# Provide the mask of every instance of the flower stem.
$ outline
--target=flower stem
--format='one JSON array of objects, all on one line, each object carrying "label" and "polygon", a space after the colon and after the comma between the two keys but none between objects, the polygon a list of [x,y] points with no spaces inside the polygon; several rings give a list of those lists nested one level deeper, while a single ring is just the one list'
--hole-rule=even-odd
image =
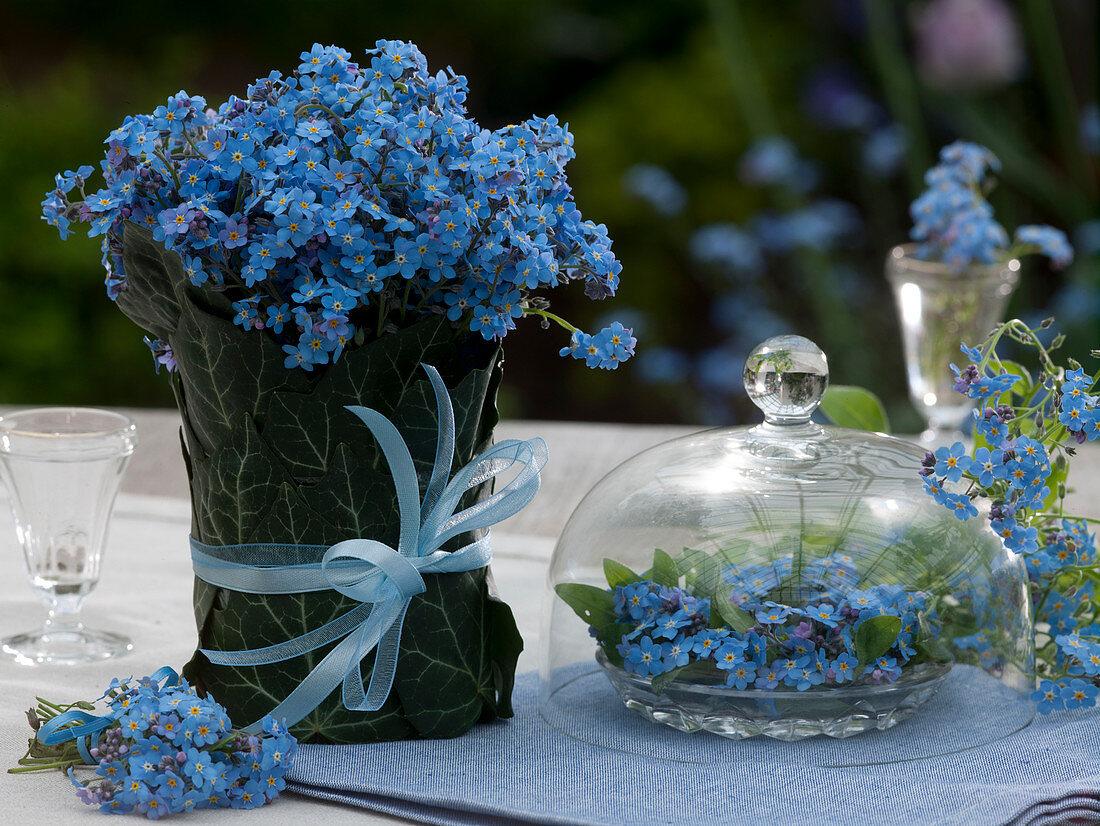
[{"label": "flower stem", "polygon": [[524,305],[524,315],[530,314],[539,316],[556,323],[570,333],[579,332],[578,328],[562,318],[546,310],[542,310]]}]

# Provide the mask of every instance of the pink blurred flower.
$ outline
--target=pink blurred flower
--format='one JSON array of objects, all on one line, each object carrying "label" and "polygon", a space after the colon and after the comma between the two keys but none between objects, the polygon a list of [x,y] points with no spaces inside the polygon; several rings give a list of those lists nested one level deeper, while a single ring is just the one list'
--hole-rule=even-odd
[{"label": "pink blurred flower", "polygon": [[949,90],[970,92],[984,90],[1006,84],[1016,79],[1024,67],[1025,55],[1019,25],[1011,9],[1003,0],[932,0],[913,12],[918,67],[922,77],[928,85]]}]

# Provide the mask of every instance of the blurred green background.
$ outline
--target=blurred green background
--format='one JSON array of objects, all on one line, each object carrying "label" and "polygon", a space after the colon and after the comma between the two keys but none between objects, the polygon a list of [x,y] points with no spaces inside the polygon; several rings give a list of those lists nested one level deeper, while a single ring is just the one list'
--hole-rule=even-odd
[{"label": "blurred green background", "polygon": [[1056,274],[1042,260],[1029,261],[1010,312],[1028,319],[1055,312],[1075,355],[1100,345],[1100,212],[1096,166],[1100,132],[1096,109],[1100,15],[1092,0],[794,0],[790,2],[423,0],[417,3],[268,2],[186,7],[141,3],[39,2],[0,5],[0,177],[8,194],[0,203],[0,404],[172,405],[165,376],[156,376],[140,333],[104,296],[98,242],[77,236],[65,243],[39,219],[39,203],[57,171],[100,160],[105,136],[129,113],[148,112],[181,87],[216,104],[272,69],[290,71],[313,42],[335,43],[358,55],[381,37],[413,40],[435,69],[449,64],[470,80],[469,110],[487,128],[553,112],[571,125],[578,154],[568,173],[584,217],[607,224],[624,268],[618,299],[593,305],[580,292],[551,296],[556,311],[588,330],[613,317],[633,325],[640,340],[637,358],[612,374],[557,357],[565,336],[528,320],[508,339],[504,415],[525,418],[722,423],[754,418],[739,388],[742,359],[761,338],[785,331],[814,338],[829,354],[834,382],[868,385],[885,400],[898,430],[916,430],[919,422],[907,401],[895,313],[881,270],[888,249],[908,238],[908,208],[940,146],[960,137],[985,143],[1005,165],[992,201],[1002,224],[1050,223],[1067,231],[1078,248],[1074,266]]}]

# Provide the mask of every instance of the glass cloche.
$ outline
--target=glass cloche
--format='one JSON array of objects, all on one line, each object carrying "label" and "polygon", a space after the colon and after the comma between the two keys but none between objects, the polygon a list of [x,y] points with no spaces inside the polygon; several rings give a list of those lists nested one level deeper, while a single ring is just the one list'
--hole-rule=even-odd
[{"label": "glass cloche", "polygon": [[[623,463],[593,487],[571,516],[552,555],[544,617],[539,713],[555,728],[591,743],[656,757],[697,762],[728,758],[729,741],[674,733],[706,731],[728,738],[767,737],[793,741],[818,735],[840,738],[874,730],[880,733],[860,739],[860,761],[909,759],[982,744],[1020,729],[1031,720],[1033,641],[1024,564],[979,517],[961,520],[928,495],[919,472],[924,451],[900,438],[811,422],[828,384],[827,360],[817,345],[797,335],[769,339],[749,354],[744,370],[745,388],[766,419],[756,426],[704,431],[660,444]],[[973,711],[992,702],[1001,708],[995,725]],[[815,747],[828,762],[830,740],[819,739]],[[760,738],[737,748],[767,746]],[[934,731],[920,720],[938,720]]]}]

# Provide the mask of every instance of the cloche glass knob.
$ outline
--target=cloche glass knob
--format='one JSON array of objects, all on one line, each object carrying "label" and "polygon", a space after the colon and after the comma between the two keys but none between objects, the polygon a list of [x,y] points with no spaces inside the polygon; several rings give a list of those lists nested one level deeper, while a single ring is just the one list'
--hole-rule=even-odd
[{"label": "cloche glass knob", "polygon": [[744,386],[749,397],[764,413],[766,421],[772,424],[801,424],[807,422],[820,403],[828,385],[828,366],[825,353],[813,342],[796,334],[771,337],[756,347],[746,359],[743,376]]}]

